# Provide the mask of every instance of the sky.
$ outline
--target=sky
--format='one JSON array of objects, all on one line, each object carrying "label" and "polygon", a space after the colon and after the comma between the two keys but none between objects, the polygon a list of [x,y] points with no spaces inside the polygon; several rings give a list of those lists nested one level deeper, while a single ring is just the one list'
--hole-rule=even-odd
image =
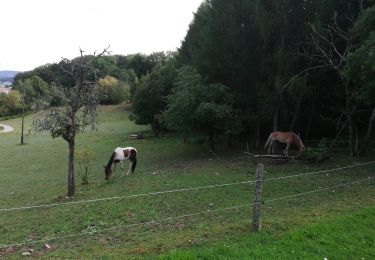
[{"label": "sky", "polygon": [[0,70],[28,71],[45,64],[58,62],[63,58],[71,59],[79,55],[79,49],[84,50],[86,54],[98,53],[110,45],[109,51],[113,54],[128,54],[141,53],[148,54],[159,51],[176,50],[181,44],[193,19],[193,15],[203,0],[0,0]]}]

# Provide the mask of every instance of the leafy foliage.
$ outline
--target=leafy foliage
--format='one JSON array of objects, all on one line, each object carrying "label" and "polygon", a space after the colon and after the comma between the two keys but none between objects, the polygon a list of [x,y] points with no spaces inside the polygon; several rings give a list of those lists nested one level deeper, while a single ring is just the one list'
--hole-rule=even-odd
[{"label": "leafy foliage", "polygon": [[158,135],[158,131],[161,127],[158,118],[166,106],[166,97],[171,91],[176,74],[175,59],[171,58],[163,65],[156,66],[151,73],[141,78],[137,86],[137,89],[134,95],[133,102],[133,112],[130,117],[137,124],[151,125],[151,126],[154,131],[155,135]]},{"label": "leafy foliage", "polygon": [[124,101],[129,101],[130,97],[130,86],[120,81],[116,78],[110,76],[106,76],[108,77],[103,78],[98,81],[100,88],[100,103],[103,104],[118,104]]},{"label": "leafy foliage", "polygon": [[204,131],[209,137],[212,151],[214,148],[215,137],[220,131],[224,132],[231,124],[230,118],[233,113],[233,109],[231,105],[232,98],[227,87],[222,84],[211,84],[207,86],[203,85],[201,77],[193,67],[186,66],[179,69],[175,81],[175,86],[172,91],[172,94],[168,96],[168,102],[167,109],[161,114],[161,120],[166,126],[170,128],[183,130],[186,138],[192,129],[199,129]]},{"label": "leafy foliage", "polygon": [[48,83],[43,80],[38,76],[31,76],[31,77],[24,80],[20,80],[15,83],[12,87],[13,89],[17,90],[22,93],[25,91],[25,104],[31,104],[38,100],[42,99],[43,97],[48,96],[49,92],[49,87]]},{"label": "leafy foliage", "polygon": [[179,69],[175,81],[175,86],[172,91],[172,94],[168,96],[168,102],[167,109],[163,113],[162,118],[162,122],[168,127],[174,129],[178,129],[182,130],[187,133],[194,128],[196,121],[195,115],[194,113],[196,109],[201,102],[201,97],[203,85],[201,81],[201,77],[193,67],[186,66]]},{"label": "leafy foliage", "polygon": [[364,11],[364,12],[356,23],[353,29],[353,33],[356,37],[359,43],[359,47],[349,54],[347,59],[346,72],[347,77],[355,83],[359,88],[358,98],[370,105],[375,103],[375,27],[375,6]]},{"label": "leafy foliage", "polygon": [[7,94],[3,93],[0,93],[0,117],[8,116],[20,113],[22,109],[22,98],[19,92],[15,90],[16,91],[12,91]]},{"label": "leafy foliage", "polygon": [[[255,141],[268,134],[270,130],[293,131],[301,133],[302,138],[332,136],[339,134],[342,125],[348,125],[342,132],[353,139],[354,128],[361,128],[353,116],[353,109],[369,109],[370,101],[363,102],[365,97],[371,97],[370,88],[360,88],[364,94],[356,95],[360,81],[370,84],[371,80],[351,78],[356,87],[350,86],[343,76],[344,66],[347,61],[353,63],[351,75],[371,77],[372,69],[371,57],[366,60],[364,56],[371,53],[371,38],[368,38],[368,30],[375,27],[369,18],[362,18],[373,4],[369,1],[328,1],[320,0],[316,1],[276,0],[267,1],[247,0],[233,1],[212,0],[204,1],[196,13],[179,51],[179,65],[189,65],[195,67],[201,76],[204,85],[220,82],[228,87],[233,97],[233,106],[239,113],[237,124],[250,141]],[[346,59],[349,51],[353,51],[352,46],[359,52],[351,54],[352,58]],[[360,29],[352,30],[356,20]],[[373,20],[374,15],[368,15]],[[359,61],[354,67],[355,60]]]},{"label": "leafy foliage", "polygon": [[88,147],[85,147],[81,149],[77,151],[76,150],[76,155],[77,161],[79,165],[80,169],[80,176],[82,181],[82,185],[86,185],[90,182],[88,182],[89,169],[89,165],[95,154],[93,150],[92,149]]}]

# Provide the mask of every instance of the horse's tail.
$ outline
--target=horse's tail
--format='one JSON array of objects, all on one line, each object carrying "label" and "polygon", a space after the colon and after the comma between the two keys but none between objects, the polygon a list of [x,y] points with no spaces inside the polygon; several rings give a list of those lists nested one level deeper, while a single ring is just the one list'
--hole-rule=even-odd
[{"label": "horse's tail", "polygon": [[111,164],[113,164],[116,153],[114,152],[113,152],[106,166],[104,167],[109,168],[113,165]]},{"label": "horse's tail", "polygon": [[136,156],[132,162],[132,171],[134,174],[134,171],[136,167],[137,163],[137,159]]},{"label": "horse's tail", "polygon": [[264,149],[266,149],[269,145],[271,141],[271,139],[272,133],[271,133],[268,138],[267,142],[265,144]]}]

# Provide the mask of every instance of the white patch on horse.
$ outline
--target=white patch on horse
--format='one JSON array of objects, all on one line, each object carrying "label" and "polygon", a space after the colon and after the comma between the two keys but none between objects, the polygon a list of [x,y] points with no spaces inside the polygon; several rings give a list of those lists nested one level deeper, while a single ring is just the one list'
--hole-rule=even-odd
[{"label": "white patch on horse", "polygon": [[[129,147],[121,148],[123,147],[118,147],[113,151],[115,152],[114,165],[114,172],[116,168],[116,162],[119,162],[121,166],[121,170],[123,170],[123,162],[124,160],[128,160],[131,155],[131,150],[135,150],[136,153],[138,151],[134,148],[133,147]],[[126,175],[129,175],[130,172],[133,164],[132,160],[129,165],[128,171],[127,171]],[[127,156],[124,155],[127,154]],[[125,173],[122,174],[125,175]]]}]

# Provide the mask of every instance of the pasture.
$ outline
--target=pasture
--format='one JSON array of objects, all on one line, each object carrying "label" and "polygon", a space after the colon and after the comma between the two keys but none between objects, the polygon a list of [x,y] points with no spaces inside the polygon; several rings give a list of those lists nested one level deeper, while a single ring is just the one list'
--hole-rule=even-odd
[{"label": "pasture", "polygon": [[[68,145],[61,139],[52,139],[48,133],[25,137],[26,145],[19,145],[20,133],[20,118],[2,122],[15,128],[15,132],[0,134],[0,256],[17,259],[23,252],[33,249],[32,256],[36,258],[89,258],[96,257],[105,259],[120,258],[163,258],[167,259],[222,258],[243,258],[250,256],[257,258],[294,258],[337,259],[344,258],[369,259],[375,257],[374,238],[375,201],[374,180],[349,183],[375,176],[375,163],[328,172],[320,170],[344,167],[374,160],[371,156],[355,162],[346,154],[338,154],[323,164],[266,165],[265,181],[263,185],[262,198],[265,202],[261,207],[261,231],[255,234],[250,232],[252,206],[242,206],[253,203],[254,183],[245,183],[255,179],[255,165],[246,159],[234,160],[244,155],[238,150],[218,149],[219,160],[211,155],[207,144],[201,142],[202,136],[192,136],[190,144],[183,144],[181,136],[175,133],[163,133],[160,138],[155,138],[147,127],[134,125],[128,118],[130,108],[126,105],[101,107],[98,131],[78,135],[76,149],[88,147],[96,153],[90,164],[89,185],[81,185],[79,175],[76,171],[76,194],[74,198],[65,198],[67,181]],[[118,168],[112,180],[104,181],[104,168],[115,146],[132,146],[138,149],[138,164],[134,175],[120,177]],[[26,206],[67,203],[48,207],[24,209],[18,207]],[[129,139],[129,133],[143,132],[145,139]],[[233,184],[225,186],[189,190],[176,192],[182,189],[216,185]],[[308,172],[316,173],[290,178],[276,179],[285,176]],[[32,124],[32,115],[26,117],[26,130]],[[103,198],[112,198],[104,201],[89,201]],[[165,193],[156,193],[160,191],[176,191]],[[51,249],[46,249],[45,244],[51,245]]]}]

